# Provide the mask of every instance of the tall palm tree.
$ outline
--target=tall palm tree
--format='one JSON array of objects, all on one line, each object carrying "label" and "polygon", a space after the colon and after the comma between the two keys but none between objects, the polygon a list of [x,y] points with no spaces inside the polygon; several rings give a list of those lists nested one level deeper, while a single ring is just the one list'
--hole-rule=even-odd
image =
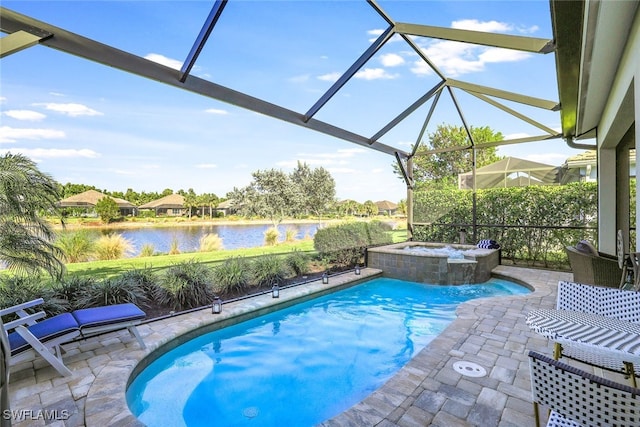
[{"label": "tall palm tree", "polygon": [[55,211],[59,196],[57,184],[53,178],[39,170],[34,162],[22,155],[8,153],[0,158],[0,262],[5,264],[8,268],[21,273],[34,273],[44,270],[54,277],[60,277],[64,271],[64,265],[61,260],[62,252],[53,244],[54,233],[48,222],[39,215],[43,212]]}]

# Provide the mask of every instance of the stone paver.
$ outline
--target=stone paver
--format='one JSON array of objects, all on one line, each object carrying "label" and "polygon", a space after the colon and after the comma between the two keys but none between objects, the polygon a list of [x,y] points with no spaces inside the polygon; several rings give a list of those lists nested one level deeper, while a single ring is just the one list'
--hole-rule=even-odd
[{"label": "stone paver", "polygon": [[[527,312],[533,308],[552,308],[555,304],[557,282],[572,278],[569,273],[504,266],[497,266],[494,275],[521,282],[535,290],[530,294],[469,301],[457,309],[457,319],[381,388],[347,411],[320,425],[326,427],[369,426],[393,427],[416,426],[534,426],[533,410],[530,399],[527,351],[534,350],[550,355],[551,349],[549,343],[529,330],[524,321]],[[11,402],[15,427],[40,425],[74,427],[136,426],[141,425],[129,411],[125,399],[127,380],[141,359],[178,336],[193,337],[206,328],[217,327],[272,310],[274,304],[286,305],[301,297],[311,297],[328,291],[327,286],[312,282],[306,285],[281,291],[281,299],[275,300],[266,295],[226,304],[221,315],[211,315],[210,310],[201,310],[143,324],[138,328],[148,348],[142,351],[135,340],[124,330],[66,345],[65,363],[74,373],[74,377],[64,378],[39,359],[13,367],[10,386]],[[463,376],[452,368],[455,361],[477,362],[488,374],[479,378]],[[364,269],[360,278],[349,273],[331,279],[330,287],[343,286],[352,281],[379,275],[380,270]]]}]

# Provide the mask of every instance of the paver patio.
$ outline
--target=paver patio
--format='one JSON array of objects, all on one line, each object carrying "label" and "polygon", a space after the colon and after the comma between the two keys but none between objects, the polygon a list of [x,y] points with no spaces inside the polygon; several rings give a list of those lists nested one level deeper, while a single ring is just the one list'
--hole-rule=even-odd
[{"label": "paver patio", "polygon": [[[493,274],[527,284],[536,290],[530,294],[469,301],[457,309],[457,319],[381,388],[347,411],[325,422],[323,426],[481,426],[533,426],[534,422],[531,398],[527,352],[532,349],[551,355],[551,347],[547,340],[533,333],[525,323],[525,316],[532,308],[554,308],[558,280],[571,280],[571,273],[505,266],[498,266]],[[73,377],[64,378],[39,358],[14,367],[11,374],[10,392],[14,426],[101,426],[128,426],[141,425],[128,410],[125,400],[126,381],[134,367],[147,354],[173,338],[215,321],[228,321],[256,310],[266,312],[273,303],[285,304],[293,299],[327,289],[327,285],[314,282],[307,285],[283,290],[279,301],[264,295],[224,305],[223,314],[214,316],[208,309],[146,323],[138,328],[148,347],[143,351],[126,330],[79,341],[66,346],[65,363],[74,373]],[[483,377],[471,377],[462,375],[452,368],[456,361],[474,362],[484,368],[488,374]],[[349,273],[332,279],[330,286],[338,286],[359,277]],[[378,270],[364,269],[361,278],[379,274]]]}]

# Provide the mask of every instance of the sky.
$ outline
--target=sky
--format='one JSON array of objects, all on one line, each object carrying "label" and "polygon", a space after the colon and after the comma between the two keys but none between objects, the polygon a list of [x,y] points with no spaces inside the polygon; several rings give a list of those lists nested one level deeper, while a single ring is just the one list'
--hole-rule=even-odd
[{"label": "sky", "polygon": [[[275,168],[290,173],[299,161],[328,170],[335,179],[337,199],[398,201],[407,197],[405,184],[393,171],[394,157],[355,144],[114,69],[42,46],[34,46],[0,60],[0,153],[23,153],[60,183],[86,184],[110,191],[154,191],[188,189],[224,196],[235,187],[249,185],[253,171]],[[191,73],[195,75],[304,114],[381,34],[388,24],[363,0],[230,0]],[[165,65],[180,69],[212,6],[214,1],[3,1],[2,6]],[[438,82],[437,76],[403,40],[397,37],[385,44],[314,118],[371,137]],[[413,39],[446,77],[555,101],[558,97],[553,54],[541,55],[425,38]],[[552,39],[549,1],[465,1],[381,0],[377,3],[394,21]],[[543,132],[462,92],[454,91],[467,123],[473,126],[487,126],[509,138],[538,135]],[[502,146],[497,153],[557,165],[581,151],[571,149],[559,138],[551,141]],[[416,141],[431,103],[426,103],[379,140],[386,144],[409,152]],[[426,132],[430,133],[440,124],[462,125],[452,100],[443,94]],[[560,114],[502,102],[553,129],[560,130]]]}]

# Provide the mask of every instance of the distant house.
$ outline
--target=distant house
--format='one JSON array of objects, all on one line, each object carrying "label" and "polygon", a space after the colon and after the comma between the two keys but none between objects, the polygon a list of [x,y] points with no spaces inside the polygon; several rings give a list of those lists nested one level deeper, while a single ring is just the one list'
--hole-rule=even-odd
[{"label": "distant house", "polygon": [[[597,179],[597,158],[595,150],[590,150],[567,158],[565,162],[562,166],[564,173],[563,183],[579,181],[580,182],[595,182]],[[635,150],[629,150],[629,168],[630,166],[629,176],[635,177],[636,163],[636,159]]]},{"label": "distant house", "polygon": [[378,208],[378,214],[381,215],[386,215],[391,216],[395,214],[396,214],[398,207],[395,203],[385,200],[381,201],[379,201],[375,202],[375,204]]},{"label": "distant house", "polygon": [[227,200],[220,203],[216,206],[215,210],[222,213],[223,217],[224,216],[235,214],[237,210],[238,209],[234,208],[234,201],[232,200]]},{"label": "distant house", "polygon": [[153,210],[156,216],[160,216],[164,215],[169,216],[181,216],[184,212],[185,208],[183,195],[178,194],[173,194],[166,196],[148,203],[141,205],[138,209],[142,211],[144,210],[148,211]]},{"label": "distant house", "polygon": [[95,190],[89,190],[82,193],[60,200],[57,204],[58,207],[63,208],[84,208],[86,214],[95,213],[95,207],[98,201],[106,197],[113,199],[118,206],[121,216],[136,215],[136,207],[131,203],[123,199],[112,197]]}]

